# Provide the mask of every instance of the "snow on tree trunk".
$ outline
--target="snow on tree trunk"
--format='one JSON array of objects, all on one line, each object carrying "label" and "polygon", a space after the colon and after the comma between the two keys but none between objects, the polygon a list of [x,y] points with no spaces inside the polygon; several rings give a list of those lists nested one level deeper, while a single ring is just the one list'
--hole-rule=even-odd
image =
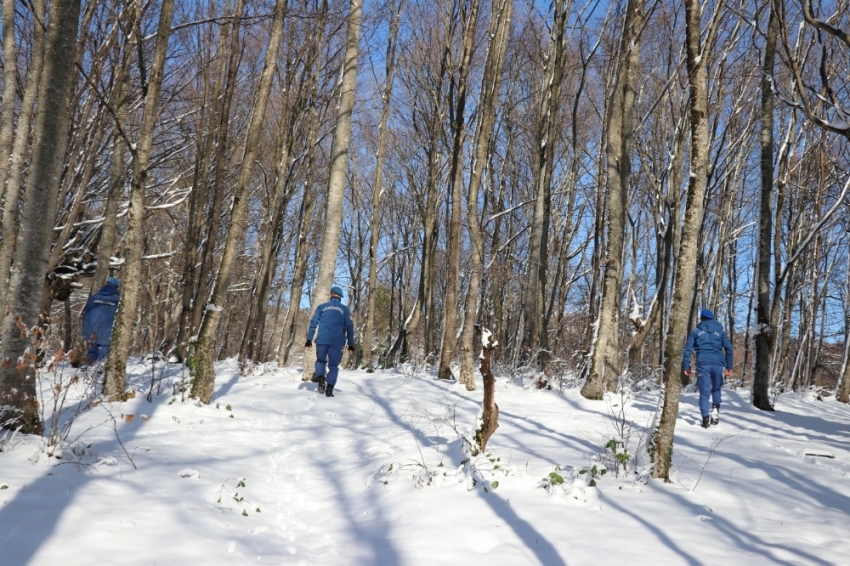
[{"label": "snow on tree trunk", "polygon": [[[154,130],[159,113],[159,96],[161,89],[174,9],[174,0],[164,0],[161,7],[154,51],[147,87],[139,136],[133,156],[133,168],[127,224],[124,237],[125,259],[121,297],[113,328],[106,366],[106,377],[103,390],[104,396],[123,401],[124,397],[126,367],[142,279],[141,264],[144,242],[144,202]],[[136,42],[143,42],[140,13],[136,20]]]},{"label": "snow on tree trunk", "polygon": [[685,0],[686,22],[686,44],[691,138],[690,149],[690,169],[678,261],[674,278],[672,303],[664,355],[663,373],[664,395],[659,415],[649,443],[652,477],[668,480],[672,458],[675,425],[678,414],[681,385],[681,364],[696,273],[700,226],[702,222],[704,198],[707,183],[709,159],[708,102],[707,72],[708,48],[717,25],[717,11],[706,40],[701,42],[701,13],[699,0]]},{"label": "snow on tree trunk", "polygon": [[244,152],[234,193],[230,221],[219,270],[214,282],[210,302],[207,306],[198,336],[195,354],[196,362],[196,374],[190,395],[206,404],[211,401],[215,383],[214,364],[215,358],[214,352],[215,338],[219,326],[237,256],[241,254],[247,223],[250,183],[254,171],[256,155],[260,140],[272,83],[275,73],[280,45],[287,1],[277,0],[274,10],[264,64],[248,129]]},{"label": "snow on tree trunk", "polygon": [[479,190],[484,169],[490,157],[491,140],[496,120],[496,106],[499,95],[508,36],[510,31],[512,4],[511,0],[503,0],[494,4],[489,29],[490,44],[488,48],[481,88],[480,117],[475,138],[475,154],[469,183],[467,205],[468,228],[471,242],[469,279],[464,326],[461,338],[461,365],[459,381],[470,391],[475,389],[473,372],[474,356],[474,326],[477,318],[480,301],[480,285],[483,274],[483,251],[484,245],[478,218]]},{"label": "snow on tree trunk", "polygon": [[9,160],[9,171],[5,181],[5,196],[3,184],[0,184],[0,197],[3,197],[2,222],[2,237],[0,237],[0,318],[5,314],[19,220],[18,214],[20,210],[19,203],[23,172],[28,162],[31,124],[36,113],[35,105],[40,89],[45,51],[45,34],[40,22],[44,22],[45,10],[45,0],[36,0],[33,5],[33,11],[38,21],[34,25],[31,61],[29,63],[29,73],[20,108],[14,142],[10,156],[0,154],[0,160]]},{"label": "snow on tree trunk", "polygon": [[41,325],[39,318],[39,303],[51,243],[61,177],[62,164],[67,145],[70,120],[70,98],[68,94],[73,77],[80,9],[79,0],[54,0],[50,8],[44,66],[44,80],[39,93],[33,141],[33,152],[17,234],[16,253],[18,259],[12,269],[8,294],[8,308],[3,320],[2,351],[0,370],[0,404],[11,406],[2,417],[5,425],[21,428],[24,433],[40,434],[43,428],[38,409],[35,384],[38,331],[30,332]]},{"label": "snow on tree trunk", "polygon": [[486,328],[481,331],[482,348],[480,369],[483,379],[484,398],[482,404],[482,410],[479,427],[475,432],[476,453],[485,451],[487,443],[498,427],[499,408],[495,401],[495,379],[492,373],[491,364],[492,355],[498,345],[494,335]]},{"label": "snow on tree trunk", "polygon": [[633,118],[640,46],[640,34],[643,28],[643,1],[631,0],[627,4],[617,62],[617,67],[611,101],[608,107],[608,119],[606,152],[607,162],[607,236],[603,265],[602,296],[600,301],[594,340],[591,350],[591,361],[587,379],[581,393],[585,398],[598,400],[603,398],[603,390],[614,390],[620,373],[620,323],[621,288],[623,280],[623,258],[631,165]]}]

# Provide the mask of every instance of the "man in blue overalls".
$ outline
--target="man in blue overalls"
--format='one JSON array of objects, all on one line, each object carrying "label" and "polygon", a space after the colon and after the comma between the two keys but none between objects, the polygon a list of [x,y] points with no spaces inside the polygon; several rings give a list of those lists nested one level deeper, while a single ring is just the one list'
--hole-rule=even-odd
[{"label": "man in blue overalls", "polygon": [[83,310],[82,319],[83,338],[88,347],[86,361],[91,364],[101,359],[105,359],[108,353],[113,325],[120,298],[118,290],[119,282],[115,277],[110,277],[105,285],[95,294],[89,298]]},{"label": "man in blue overalls", "polygon": [[[702,428],[708,428],[719,423],[719,410],[721,402],[721,390],[725,376],[732,375],[733,359],[733,347],[722,326],[715,320],[711,310],[705,309],[700,312],[700,324],[689,334],[684,350],[682,364],[683,373],[687,376],[691,376],[691,353],[695,351],[697,358],[697,387],[699,391],[699,405],[702,417]],[[709,414],[709,395],[712,399],[712,408]]]},{"label": "man in blue overalls", "polygon": [[342,304],[343,290],[338,286],[334,285],[331,289],[330,300],[318,306],[310,322],[305,347],[311,349],[314,334],[318,325],[318,333],[316,337],[316,352],[317,358],[313,380],[318,382],[317,392],[324,393],[328,397],[333,397],[333,390],[336,385],[339,367],[343,353],[342,349],[347,340],[349,352],[354,352],[354,328],[348,307]]}]

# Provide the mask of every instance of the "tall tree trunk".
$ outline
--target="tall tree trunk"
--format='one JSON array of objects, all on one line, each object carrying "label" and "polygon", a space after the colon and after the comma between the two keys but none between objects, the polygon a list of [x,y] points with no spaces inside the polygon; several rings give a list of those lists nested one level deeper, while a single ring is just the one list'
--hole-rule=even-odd
[{"label": "tall tree trunk", "polygon": [[2,106],[0,106],[0,202],[2,202],[5,184],[8,177],[10,164],[10,155],[14,138],[14,124],[16,104],[17,64],[16,38],[15,27],[15,0],[3,0],[2,11],[3,70],[3,79]]},{"label": "tall tree trunk", "polygon": [[[115,243],[118,221],[117,211],[126,175],[126,152],[127,146],[123,134],[126,130],[127,110],[129,99],[130,76],[129,72],[132,54],[132,47],[128,42],[121,57],[121,65],[112,99],[116,122],[112,134],[112,153],[110,159],[110,174],[104,218],[98,243],[97,263],[92,282],[90,294],[95,294],[105,283],[109,275],[109,266]],[[136,15],[131,15],[129,19],[130,23],[127,27],[131,30],[134,24],[133,19]]]},{"label": "tall tree trunk", "polygon": [[382,108],[379,126],[379,142],[376,154],[376,167],[373,188],[372,212],[370,226],[369,268],[367,293],[368,297],[365,328],[363,332],[362,349],[366,371],[373,372],[372,337],[374,330],[374,324],[377,289],[377,248],[380,235],[380,221],[382,214],[380,207],[383,194],[383,169],[386,146],[387,128],[392,90],[400,22],[404,1],[391,2],[390,28],[387,40],[384,89],[382,95]]},{"label": "tall tree trunk", "polygon": [[219,327],[222,312],[227,300],[227,292],[237,257],[242,250],[247,223],[250,183],[253,175],[255,159],[260,140],[265,115],[280,46],[287,0],[277,0],[275,6],[263,69],[248,130],[244,153],[235,190],[230,222],[220,267],[213,286],[210,303],[207,307],[199,333],[196,349],[196,374],[190,395],[206,404],[211,401],[215,383],[214,364],[215,359],[214,350],[215,337]]},{"label": "tall tree trunk", "polygon": [[[32,121],[35,114],[35,105],[40,89],[45,52],[45,35],[43,27],[45,12],[45,0],[36,0],[33,4],[33,14],[34,20],[32,51],[27,80],[20,109],[14,143],[11,154],[8,175],[6,179],[2,215],[2,235],[0,239],[0,318],[5,314],[18,229],[20,208],[19,203],[24,168],[28,161],[28,151]],[[0,183],[0,196],[4,191]]]},{"label": "tall tree trunk", "polygon": [[699,229],[702,223],[704,199],[708,175],[709,154],[707,62],[714,33],[723,4],[722,0],[717,5],[715,15],[705,41],[701,42],[701,19],[700,4],[698,0],[685,0],[686,24],[686,50],[689,92],[689,108],[691,137],[690,150],[690,171],[678,258],[673,287],[672,305],[664,353],[663,377],[664,393],[660,410],[649,446],[652,467],[651,472],[652,477],[668,480],[672,459],[675,424],[678,414],[681,385],[681,365],[695,276],[698,251]]},{"label": "tall tree trunk", "polygon": [[[197,281],[197,290],[194,297],[191,325],[192,331],[198,331],[215,283],[212,278],[215,261],[215,253],[225,207],[225,195],[227,175],[230,127],[230,113],[234,94],[236,89],[239,64],[242,52],[240,48],[238,28],[235,27],[238,22],[234,22],[226,76],[218,124],[215,130],[215,154],[213,160],[214,171],[213,176],[212,201],[208,216],[208,228],[204,245],[201,255]],[[240,6],[242,16],[246,12],[243,2]]]},{"label": "tall tree trunk", "polygon": [[770,363],[775,345],[775,328],[771,326],[771,270],[773,227],[773,210],[774,160],[773,150],[774,142],[774,109],[773,76],[779,23],[773,0],[769,0],[769,20],[765,46],[761,83],[761,152],[760,161],[761,183],[759,223],[758,266],[758,291],[756,311],[755,358],[752,402],[755,407],[763,410],[772,411],[773,407],[770,398]]},{"label": "tall tree trunk", "polygon": [[[160,10],[155,47],[148,82],[144,87],[144,107],[139,136],[133,156],[133,168],[127,224],[124,238],[125,250],[125,264],[123,270],[124,283],[121,287],[121,298],[113,327],[106,367],[106,377],[103,389],[104,396],[124,400],[126,366],[142,278],[141,269],[141,260],[144,244],[144,202],[154,130],[159,113],[159,97],[161,89],[174,9],[174,0],[163,0]],[[136,37],[138,49],[142,49],[143,37],[141,23],[142,8],[140,0],[136,9],[137,16]]]},{"label": "tall tree trunk", "polygon": [[641,0],[628,0],[617,61],[617,70],[608,111],[606,155],[607,161],[607,233],[603,269],[602,292],[596,324],[595,338],[592,346],[590,367],[586,381],[581,391],[582,396],[589,399],[602,399],[604,390],[615,390],[620,371],[620,320],[621,290],[623,279],[623,258],[631,165],[633,118],[640,49],[640,36],[644,23],[643,4]]},{"label": "tall tree trunk", "polygon": [[543,91],[537,120],[536,155],[535,171],[536,187],[525,287],[523,294],[523,314],[522,355],[530,361],[536,362],[539,369],[545,370],[550,355],[545,320],[545,290],[547,286],[548,246],[551,206],[551,181],[554,169],[554,150],[566,52],[567,26],[572,0],[556,0],[554,18],[545,66]]},{"label": "tall tree trunk", "polygon": [[[211,268],[221,209],[223,181],[218,180],[223,174],[227,144],[229,110],[234,90],[240,53],[240,22],[245,10],[245,0],[237,0],[233,13],[238,17],[233,20],[227,33],[222,33],[219,43],[219,51],[228,53],[226,68],[222,74],[220,66],[215,72],[210,100],[211,111],[208,120],[209,130],[198,144],[196,160],[195,179],[189,205],[189,224],[184,245],[184,263],[181,302],[181,311],[176,341],[177,357],[182,360],[188,355],[189,341],[197,330],[202,312],[201,308],[206,301],[207,281]],[[210,186],[208,168],[214,147],[216,152],[216,186],[209,218],[205,221],[204,216]],[[209,226],[208,238],[205,245],[205,253],[200,255],[198,248],[205,223]],[[198,271],[199,254],[202,266]],[[231,42],[227,48],[227,38]]]},{"label": "tall tree trunk", "polygon": [[440,379],[453,379],[451,364],[455,355],[458,307],[461,237],[462,202],[461,195],[463,184],[463,141],[465,133],[465,112],[468,87],[469,68],[472,56],[479,9],[479,0],[471,0],[470,5],[461,7],[461,21],[464,29],[462,55],[454,87],[457,91],[452,120],[452,149],[449,176],[451,191],[451,212],[447,242],[447,250],[446,287],[443,304],[443,337],[437,374]]},{"label": "tall tree trunk", "polygon": [[[350,0],[346,44],[342,72],[340,95],[333,140],[328,180],[328,191],[323,229],[322,246],[316,285],[312,298],[311,312],[329,296],[336,266],[342,220],[342,207],[352,125],[352,115],[355,99],[356,75],[363,0]],[[309,381],[312,375],[315,358],[315,349],[305,349],[302,380]]]},{"label": "tall tree trunk", "polygon": [[3,362],[0,366],[0,404],[13,407],[0,416],[3,425],[18,428],[25,433],[40,434],[44,428],[39,415],[35,379],[37,349],[31,340],[40,340],[39,302],[52,236],[71,113],[69,92],[73,77],[81,0],[54,0],[50,6],[44,66],[44,81],[40,90],[33,142],[31,169],[27,182],[16,245],[16,255],[27,260],[15,262],[12,270],[8,296],[9,312],[3,317],[2,356]]},{"label": "tall tree trunk", "polygon": [[484,244],[478,219],[479,207],[479,190],[485,166],[489,160],[492,136],[496,120],[496,110],[502,78],[502,71],[510,28],[512,9],[512,0],[500,0],[493,5],[489,31],[490,43],[486,57],[480,97],[478,125],[475,140],[475,154],[469,183],[467,209],[469,231],[471,246],[470,255],[469,284],[461,343],[461,365],[459,381],[470,391],[475,389],[474,372],[474,342],[476,335],[474,328],[477,322],[478,307],[480,303],[479,293],[483,274],[483,252]]}]

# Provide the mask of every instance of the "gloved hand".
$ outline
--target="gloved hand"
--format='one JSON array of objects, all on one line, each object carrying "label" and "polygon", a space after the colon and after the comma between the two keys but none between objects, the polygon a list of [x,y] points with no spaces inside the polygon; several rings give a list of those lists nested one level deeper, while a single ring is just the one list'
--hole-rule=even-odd
[{"label": "gloved hand", "polygon": [[350,345],[348,347],[348,352],[353,354],[355,351],[355,347]]},{"label": "gloved hand", "polygon": [[312,348],[312,340],[308,339],[307,341],[306,339],[305,347],[308,348]]}]

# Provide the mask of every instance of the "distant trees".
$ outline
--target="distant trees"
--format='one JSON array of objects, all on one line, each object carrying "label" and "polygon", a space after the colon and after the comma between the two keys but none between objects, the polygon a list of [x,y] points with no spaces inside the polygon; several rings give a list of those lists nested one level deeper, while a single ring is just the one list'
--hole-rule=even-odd
[{"label": "distant trees", "polygon": [[[195,371],[192,395],[209,401],[215,389],[214,360],[238,355],[244,373],[269,361],[312,369],[299,345],[311,307],[326,298],[332,281],[345,286],[363,347],[352,361],[370,369],[426,363],[443,378],[457,377],[468,389],[476,388],[474,325],[490,327],[499,346],[491,365],[533,378],[543,386],[564,375],[583,376],[583,396],[599,400],[621,380],[660,377],[666,387],[653,456],[656,477],[665,477],[679,401],[681,343],[703,305],[714,309],[736,341],[736,379],[754,389],[753,404],[767,410],[780,390],[836,386],[841,401],[850,400],[847,178],[850,147],[846,70],[848,14],[831,3],[769,0],[731,5],[725,2],[524,3],[506,0],[397,0],[375,4],[349,0],[234,0],[175,5],[124,0],[3,3],[0,139],[0,311],[4,313],[2,391],[32,400],[31,383],[10,367],[29,347],[18,327],[40,327],[45,347],[79,345],[79,312],[87,295],[113,274],[122,278],[123,297],[103,392],[121,398],[126,357],[144,352],[188,362]],[[73,40],[57,13],[78,10]]]}]

